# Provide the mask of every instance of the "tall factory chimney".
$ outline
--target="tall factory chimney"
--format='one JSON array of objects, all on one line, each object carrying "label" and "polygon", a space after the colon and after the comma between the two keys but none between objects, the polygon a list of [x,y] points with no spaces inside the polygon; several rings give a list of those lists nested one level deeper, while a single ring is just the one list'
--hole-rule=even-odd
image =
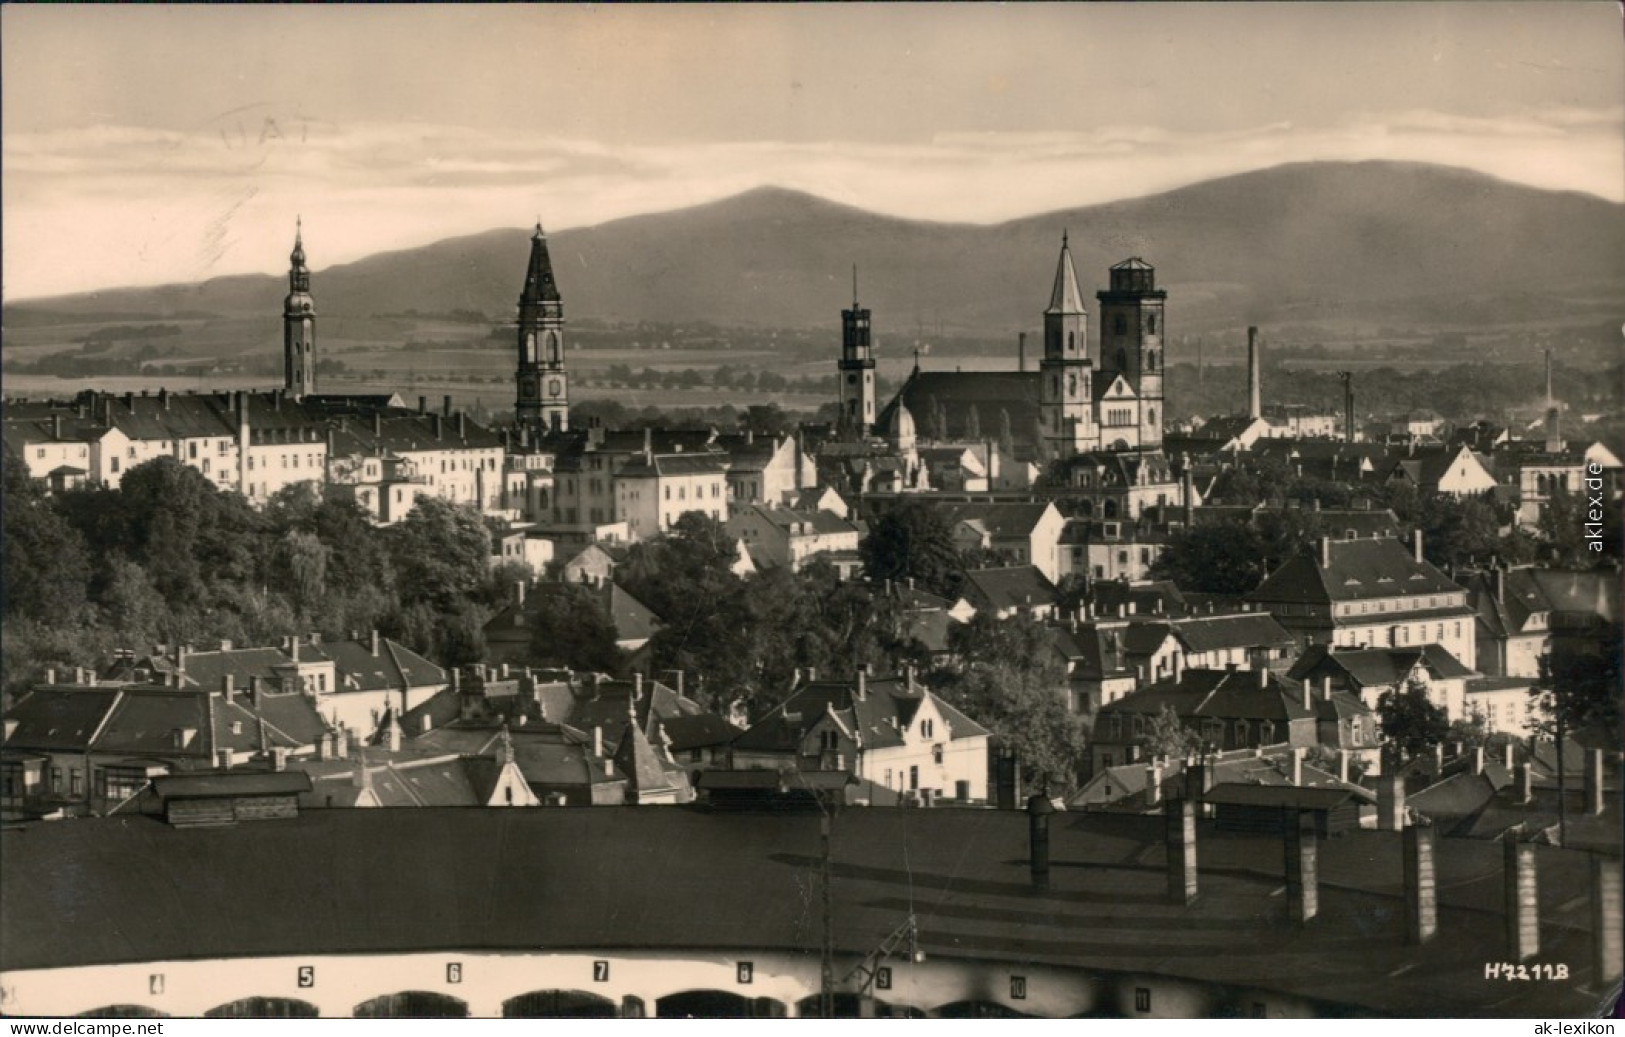
[{"label": "tall factory chimney", "polygon": [[1344,438],[1347,443],[1354,443],[1356,439],[1354,400],[1352,384],[1352,372],[1340,372],[1344,388],[1345,427]]},{"label": "tall factory chimney", "polygon": [[1261,374],[1257,338],[1258,330],[1257,326],[1248,326],[1248,417],[1254,421],[1262,417],[1261,394]]},{"label": "tall factory chimney", "polygon": [[1563,450],[1559,412],[1553,392],[1552,352],[1549,347],[1545,352],[1546,415],[1545,426],[1545,453],[1556,454]]}]

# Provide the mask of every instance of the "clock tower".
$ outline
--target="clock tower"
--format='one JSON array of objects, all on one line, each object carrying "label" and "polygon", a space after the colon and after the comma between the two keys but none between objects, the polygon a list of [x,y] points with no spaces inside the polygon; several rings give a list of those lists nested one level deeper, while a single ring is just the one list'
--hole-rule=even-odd
[{"label": "clock tower", "polygon": [[302,245],[302,224],[296,223],[296,238],[290,258],[289,290],[284,307],[284,362],[285,374],[284,393],[296,399],[316,392],[315,312],[310,291],[310,275]]},{"label": "clock tower", "polygon": [[839,393],[841,408],[840,422],[860,438],[867,436],[876,419],[876,376],[870,325],[870,310],[860,307],[857,295],[857,274],[854,266],[853,279],[853,301],[851,309],[842,311],[843,338],[841,355],[838,363]]},{"label": "clock tower", "polygon": [[538,427],[545,431],[565,431],[568,427],[568,376],[565,368],[562,302],[554,278],[544,231],[538,221],[534,232],[524,288],[519,301],[516,417],[518,424]]}]

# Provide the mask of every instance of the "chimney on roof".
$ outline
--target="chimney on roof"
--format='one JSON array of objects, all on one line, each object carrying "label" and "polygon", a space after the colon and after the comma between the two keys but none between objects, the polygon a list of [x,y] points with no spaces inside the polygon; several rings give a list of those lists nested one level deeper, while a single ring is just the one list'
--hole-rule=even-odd
[{"label": "chimney on roof", "polygon": [[1347,784],[1350,780],[1350,761],[1351,755],[1349,751],[1340,749],[1337,753],[1338,761],[1338,780]]},{"label": "chimney on roof", "polygon": [[443,398],[443,405],[442,412],[444,416],[449,417],[452,413],[452,395],[445,395]]},{"label": "chimney on roof", "polygon": [[1423,534],[1422,529],[1418,528],[1413,531],[1413,550],[1414,560],[1417,564],[1421,564],[1424,560],[1423,545]]},{"label": "chimney on roof", "polygon": [[1161,802],[1162,768],[1160,759],[1154,758],[1148,761],[1146,771],[1146,806],[1155,807]]},{"label": "chimney on roof", "polygon": [[333,758],[338,759],[348,758],[349,752],[348,732],[345,724],[339,723],[332,734],[333,750]]},{"label": "chimney on roof", "polygon": [[603,731],[602,727],[595,725],[593,729],[593,753],[594,757],[602,757],[604,753]]},{"label": "chimney on roof", "polygon": [[222,677],[222,693],[225,700],[229,703],[235,692],[235,680],[233,674],[227,673]]},{"label": "chimney on roof", "polygon": [[1389,770],[1381,776],[1378,788],[1378,823],[1381,830],[1398,831],[1404,829],[1406,791],[1403,772],[1396,760]]},{"label": "chimney on roof", "polygon": [[421,394],[418,398],[418,412],[420,415],[424,415],[428,413],[427,406],[427,397]]},{"label": "chimney on roof", "polygon": [[434,438],[438,441],[443,438],[442,416],[434,413],[431,417],[431,425]]},{"label": "chimney on roof", "polygon": [[1481,745],[1473,748],[1473,754],[1472,773],[1475,775],[1483,775],[1485,764],[1485,748]]},{"label": "chimney on roof", "polygon": [[249,689],[248,694],[251,707],[256,710],[259,708],[262,694],[262,677],[258,675],[251,675],[249,679]]},{"label": "chimney on roof", "polygon": [[1504,603],[1505,597],[1505,570],[1498,565],[1493,568],[1493,585],[1495,598],[1498,603]]},{"label": "chimney on roof", "polygon": [[1301,704],[1304,709],[1308,710],[1312,708],[1312,681],[1307,677],[1302,679],[1301,686]]},{"label": "chimney on roof", "polygon": [[1247,328],[1248,338],[1248,418],[1255,421],[1261,417],[1261,378],[1259,354],[1259,346],[1257,341],[1258,329],[1255,325]]},{"label": "chimney on roof", "polygon": [[423,713],[420,718],[420,734],[426,734],[431,731],[433,719],[429,713]]},{"label": "chimney on roof", "polygon": [[633,674],[634,682],[632,701],[637,701],[642,699],[643,695],[643,674],[639,672]]},{"label": "chimney on roof", "polygon": [[1261,689],[1267,688],[1269,684],[1269,672],[1267,668],[1261,668],[1257,670],[1258,687]]},{"label": "chimney on roof", "polygon": [[646,426],[643,431],[643,446],[642,450],[645,464],[652,464],[652,429]]},{"label": "chimney on roof", "polygon": [[859,701],[866,701],[867,683],[867,674],[866,669],[860,667],[857,671],[856,692],[856,696]]},{"label": "chimney on roof", "polygon": [[287,766],[288,752],[287,748],[280,746],[270,749],[270,758],[273,772],[284,772]]},{"label": "chimney on roof", "polygon": [[1435,771],[1436,775],[1441,771],[1444,765],[1445,755],[1445,747],[1443,743],[1438,743],[1433,746],[1434,751]]},{"label": "chimney on roof", "polygon": [[1025,348],[1027,335],[1025,331],[1018,332],[1018,371],[1022,373],[1026,373],[1026,361]]},{"label": "chimney on roof", "polygon": [[467,439],[467,428],[466,413],[459,411],[456,416],[457,418],[457,435],[459,439]]},{"label": "chimney on roof", "polygon": [[1319,539],[1320,557],[1320,567],[1323,569],[1329,569],[1331,565],[1331,539],[1327,536],[1323,536]]},{"label": "chimney on roof", "polygon": [[1534,799],[1534,781],[1531,761],[1527,760],[1517,767],[1516,778],[1516,797],[1519,803],[1528,804]]},{"label": "chimney on roof", "polygon": [[1601,749],[1587,748],[1584,752],[1583,795],[1586,813],[1593,815],[1602,815],[1605,811],[1604,753]]},{"label": "chimney on roof", "polygon": [[1291,770],[1290,777],[1292,786],[1302,786],[1304,782],[1303,766],[1304,766],[1305,749],[1300,746],[1291,749]]},{"label": "chimney on roof", "polygon": [[401,752],[402,736],[402,731],[396,715],[392,710],[389,723],[385,733],[387,747],[392,754]]},{"label": "chimney on roof", "polygon": [[293,663],[298,664],[300,661],[300,640],[297,634],[289,636],[289,643],[288,652]]},{"label": "chimney on roof", "polygon": [[1502,750],[1502,766],[1510,772],[1514,770],[1514,743],[1509,739],[1503,743]]},{"label": "chimney on roof", "polygon": [[380,655],[380,633],[375,627],[371,632],[370,645],[370,651],[372,656],[376,657]]}]

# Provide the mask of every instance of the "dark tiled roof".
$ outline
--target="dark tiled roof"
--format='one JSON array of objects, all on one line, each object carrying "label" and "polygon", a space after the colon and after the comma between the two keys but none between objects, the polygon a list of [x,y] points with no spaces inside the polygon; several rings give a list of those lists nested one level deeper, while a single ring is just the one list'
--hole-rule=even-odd
[{"label": "dark tiled roof", "polygon": [[1199,616],[1175,620],[1172,625],[1174,633],[1190,652],[1199,653],[1235,648],[1283,648],[1296,644],[1293,638],[1269,613],[1245,613],[1229,615]]},{"label": "dark tiled roof", "polygon": [[1018,442],[1030,444],[1035,440],[1038,415],[1040,376],[1038,372],[981,371],[975,372],[921,371],[916,369],[898,392],[876,418],[876,427],[888,428],[900,400],[924,427],[931,425],[929,416],[933,403],[945,408],[948,416],[946,438],[964,437],[970,409],[974,404],[983,434],[997,434],[1001,422],[1000,411],[1008,412],[1012,435]]},{"label": "dark tiled roof", "polygon": [[1028,565],[967,570],[965,596],[977,607],[1000,611],[1013,608],[1022,608],[1052,605],[1056,599],[1056,588],[1036,567]]},{"label": "dark tiled roof", "polygon": [[25,695],[4,715],[8,721],[15,720],[18,726],[5,743],[8,748],[82,750],[88,747],[92,737],[108,717],[119,697],[117,690],[78,690],[38,688]]},{"label": "dark tiled roof", "polygon": [[308,774],[295,770],[279,772],[269,771],[234,770],[211,772],[193,772],[185,774],[160,776],[153,778],[154,790],[160,799],[301,794],[311,792],[311,781]]},{"label": "dark tiled roof", "polygon": [[948,510],[948,516],[951,522],[974,521],[996,537],[1030,536],[1043,518],[1053,505],[1046,502],[1034,503],[976,503],[957,505]]},{"label": "dark tiled roof", "polygon": [[1344,674],[1359,687],[1391,687],[1402,681],[1419,665],[1434,679],[1457,679],[1475,676],[1476,672],[1463,665],[1446,649],[1436,643],[1410,648],[1339,649],[1331,652],[1323,645],[1311,646],[1294,664],[1288,674],[1290,679],[1296,680],[1340,672]]},{"label": "dark tiled roof", "polygon": [[[817,843],[806,814],[738,814],[625,808],[589,810],[310,811],[285,821],[233,828],[178,830],[152,819],[115,817],[0,831],[0,944],[8,971],[111,963],[421,952],[470,947],[494,953],[635,946],[676,957],[703,948],[751,947],[804,952],[809,944],[805,890]],[[1330,1000],[1362,1012],[1433,1016],[1579,1016],[1594,1008],[1595,995],[1562,983],[1507,984],[1489,1005],[1479,959],[1461,960],[1475,943],[1499,937],[1499,883],[1475,881],[1499,870],[1500,846],[1465,843],[1439,856],[1440,937],[1422,947],[1406,946],[1398,936],[1353,938],[1340,926],[1293,927],[1280,920],[1280,837],[1232,836],[1204,841],[1203,895],[1191,907],[1164,905],[1161,869],[1123,866],[1149,852],[1159,861],[1164,820],[1071,815],[1051,826],[1052,856],[1083,866],[1055,869],[1053,894],[1012,915],[1009,903],[1026,888],[1026,818],[1010,811],[866,809],[843,812],[834,842],[837,952],[861,957],[898,923],[907,875],[952,888],[951,904],[922,907],[921,939],[927,955],[969,956],[987,964],[1034,962],[1086,970],[1144,970]],[[1399,859],[1395,833],[1354,831],[1320,844],[1321,908],[1327,917],[1398,917],[1397,867],[1372,868],[1370,861]],[[1542,916],[1552,918],[1542,949],[1583,962],[1588,944],[1586,906],[1562,907],[1587,880],[1587,855],[1541,848]],[[649,881],[650,847],[659,847],[659,881]],[[610,912],[592,889],[616,891]],[[684,890],[727,890],[728,896],[680,895]],[[598,853],[560,853],[582,845]]]},{"label": "dark tiled roof", "polygon": [[1428,561],[1416,562],[1411,551],[1394,539],[1331,540],[1329,567],[1322,567],[1317,555],[1301,554],[1288,559],[1246,597],[1251,601],[1266,603],[1321,603],[1403,596],[1429,595],[1459,592],[1463,589]]},{"label": "dark tiled roof", "polygon": [[1315,709],[1305,709],[1301,702],[1301,692],[1268,671],[1262,671],[1265,683],[1261,683],[1260,671],[1186,670],[1180,680],[1156,683],[1103,706],[1100,714],[1136,714],[1154,716],[1170,705],[1181,718],[1248,719],[1265,719],[1285,721],[1308,719],[1316,716]]}]

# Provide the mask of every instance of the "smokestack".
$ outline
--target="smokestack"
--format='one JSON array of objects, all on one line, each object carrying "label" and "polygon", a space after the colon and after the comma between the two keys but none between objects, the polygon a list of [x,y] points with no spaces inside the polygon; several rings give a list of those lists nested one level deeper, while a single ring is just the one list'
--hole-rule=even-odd
[{"label": "smokestack", "polygon": [[1018,333],[1018,372],[1026,373],[1025,347],[1027,335],[1025,331]]},{"label": "smokestack", "polygon": [[1353,444],[1356,438],[1354,398],[1351,372],[1343,372],[1345,415],[1345,442]]},{"label": "smokestack", "polygon": [[1194,524],[1194,479],[1188,460],[1182,476],[1182,512],[1183,522],[1186,528],[1191,528]]},{"label": "smokestack", "polygon": [[1414,560],[1417,564],[1421,564],[1424,560],[1423,543],[1423,534],[1422,529],[1418,528],[1413,531],[1413,550]]},{"label": "smokestack", "polygon": [[1054,812],[1054,807],[1045,796],[1036,794],[1029,798],[1027,805],[1029,817],[1029,859],[1031,883],[1034,890],[1041,891],[1049,889],[1049,815]]},{"label": "smokestack", "polygon": [[1622,945],[1625,941],[1625,929],[1622,925],[1622,878],[1617,859],[1600,854],[1591,854],[1591,924],[1593,948],[1593,987],[1600,990],[1622,974]]},{"label": "smokestack", "polygon": [[1413,945],[1423,945],[1437,933],[1437,897],[1434,862],[1435,858],[1435,833],[1431,826],[1413,825],[1405,829],[1403,835],[1403,864],[1406,919],[1406,943]]},{"label": "smokestack", "polygon": [[444,395],[442,412],[445,417],[450,417],[452,413],[452,395]]},{"label": "smokestack", "polygon": [[[1195,900],[1198,893],[1198,880],[1194,802],[1190,799],[1167,799],[1164,804],[1167,890],[1169,902],[1187,907]],[[1187,761],[1187,777],[1190,773],[1191,761]]]},{"label": "smokestack", "polygon": [[1406,793],[1404,776],[1396,761],[1389,772],[1382,775],[1379,780],[1378,793],[1378,822],[1380,830],[1401,831],[1404,827]]},{"label": "smokestack", "polygon": [[1261,417],[1261,376],[1259,350],[1257,341],[1258,327],[1248,326],[1248,417],[1255,420]]},{"label": "smokestack", "polygon": [[1604,813],[1604,757],[1601,749],[1585,749],[1583,781],[1585,812],[1592,815],[1600,815]]},{"label": "smokestack", "polygon": [[1503,865],[1507,949],[1512,963],[1523,962],[1539,953],[1539,923],[1538,884],[1534,846],[1518,841],[1518,829],[1512,829],[1504,838]]},{"label": "smokestack", "polygon": [[1286,837],[1284,841],[1286,881],[1289,916],[1292,922],[1299,925],[1308,924],[1318,913],[1318,846],[1314,815],[1311,811],[1292,810],[1287,813]]}]

